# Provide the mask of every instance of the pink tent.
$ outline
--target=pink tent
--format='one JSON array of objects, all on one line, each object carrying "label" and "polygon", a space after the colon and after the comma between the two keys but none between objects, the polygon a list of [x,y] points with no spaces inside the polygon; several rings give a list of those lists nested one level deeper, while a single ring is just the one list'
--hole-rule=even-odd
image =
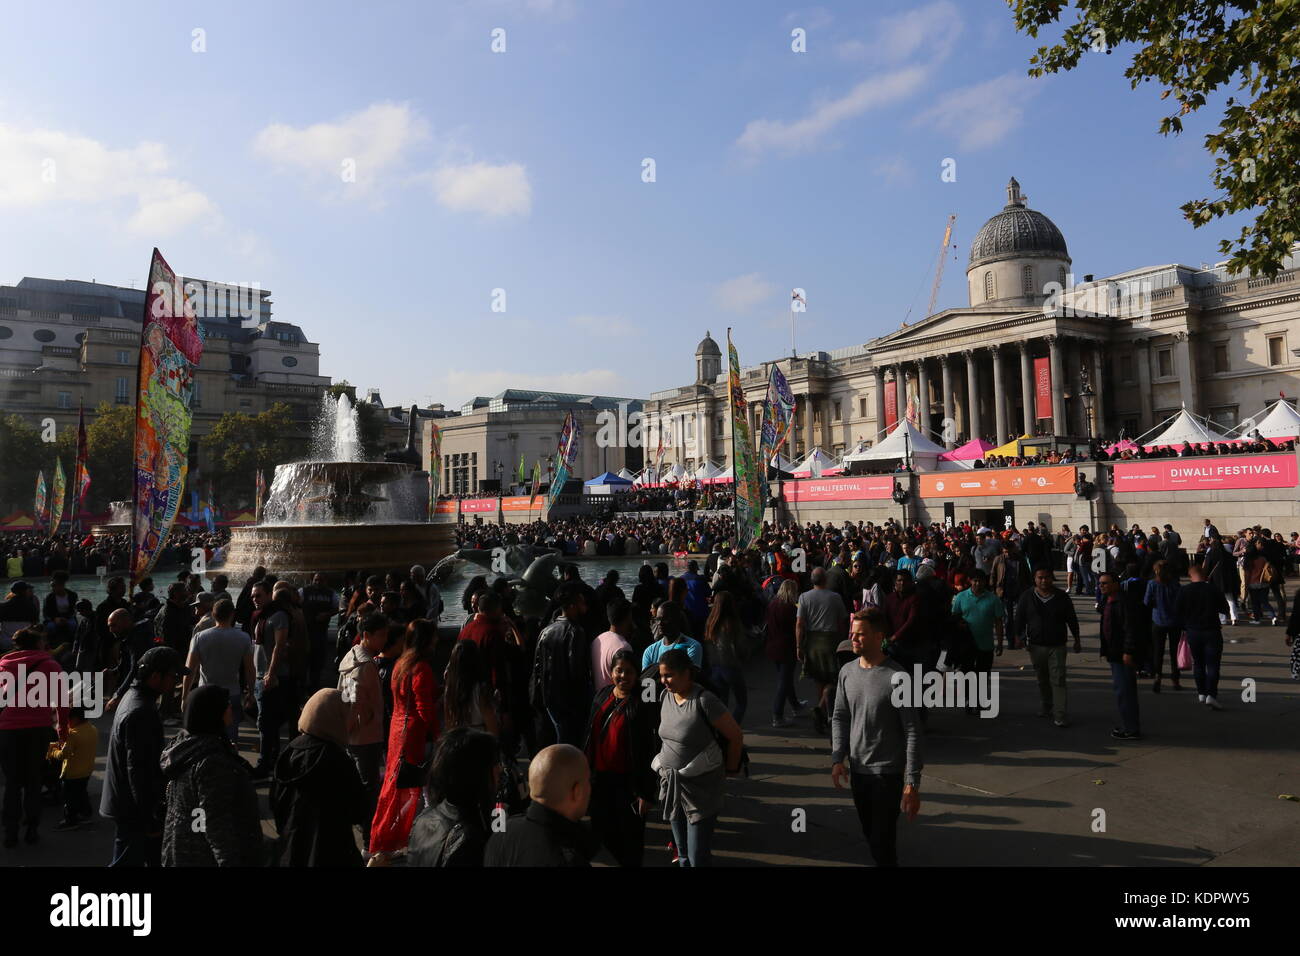
[{"label": "pink tent", "polygon": [[998,446],[983,439],[975,439],[954,449],[943,453],[938,456],[938,461],[961,461],[982,459],[986,453]]},{"label": "pink tent", "polygon": [[1139,446],[1131,440],[1126,438],[1119,441],[1105,448],[1107,455],[1113,455],[1127,451],[1134,451],[1138,450]]}]

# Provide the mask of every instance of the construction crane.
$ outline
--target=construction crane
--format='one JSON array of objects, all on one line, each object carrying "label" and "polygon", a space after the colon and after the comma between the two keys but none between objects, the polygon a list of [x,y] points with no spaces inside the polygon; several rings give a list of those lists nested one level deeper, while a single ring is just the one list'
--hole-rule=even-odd
[{"label": "construction crane", "polygon": [[948,249],[957,215],[952,213],[948,218],[930,298],[925,314],[926,317],[930,316],[933,312],[940,289],[943,274],[946,263]]}]

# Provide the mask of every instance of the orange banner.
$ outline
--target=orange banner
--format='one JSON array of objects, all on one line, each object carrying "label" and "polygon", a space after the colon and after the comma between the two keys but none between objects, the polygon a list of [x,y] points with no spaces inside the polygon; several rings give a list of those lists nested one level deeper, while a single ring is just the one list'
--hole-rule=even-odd
[{"label": "orange banner", "polygon": [[440,514],[456,514],[458,502],[454,499],[437,501],[435,513]]},{"label": "orange banner", "polygon": [[[507,512],[526,512],[530,510],[529,506],[530,496],[516,496],[514,497],[503,497],[501,500],[501,510]],[[544,500],[539,496],[534,503],[532,510],[541,511],[544,505]]]},{"label": "orange banner", "polygon": [[997,497],[1014,497],[1022,495],[1057,494],[1073,493],[1077,470],[1072,466],[1028,466],[1015,468],[981,469],[926,474],[920,475],[920,494],[922,498],[951,498],[980,496]]}]

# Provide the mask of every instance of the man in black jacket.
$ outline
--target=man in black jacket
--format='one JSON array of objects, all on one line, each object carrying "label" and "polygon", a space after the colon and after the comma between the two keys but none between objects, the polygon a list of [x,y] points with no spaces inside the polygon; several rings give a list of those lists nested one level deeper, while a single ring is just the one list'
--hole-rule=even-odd
[{"label": "man in black jacket", "polygon": [[537,640],[531,682],[531,702],[536,713],[551,723],[557,742],[577,746],[584,742],[583,722],[588,713],[593,691],[592,685],[590,640],[580,624],[587,612],[586,594],[569,581],[557,588],[555,602],[563,614],[543,630]]},{"label": "man in black jacket", "polygon": [[1176,629],[1184,632],[1194,661],[1193,669],[1199,700],[1213,710],[1222,709],[1216,700],[1223,641],[1220,615],[1228,613],[1228,606],[1224,594],[1209,580],[1202,566],[1193,566],[1190,570],[1191,582],[1179,591],[1175,607]]},{"label": "man in black jacket", "polygon": [[1038,568],[1034,575],[1035,587],[1020,595],[1014,617],[1016,629],[1013,633],[1027,644],[1040,692],[1039,717],[1052,716],[1057,727],[1068,727],[1066,713],[1066,631],[1073,635],[1075,654],[1081,651],[1079,623],[1069,593],[1055,587],[1053,572],[1048,568]]},{"label": "man in black jacket", "polygon": [[134,682],[115,711],[107,755],[105,780],[101,799],[100,814],[116,823],[116,831],[111,866],[159,866],[165,803],[165,782],[160,763],[164,742],[163,724],[158,711],[159,700],[171,694],[179,678],[189,673],[178,654],[169,647],[159,646],[146,651],[137,664]]},{"label": "man in black jacket", "polygon": [[1112,737],[1119,740],[1136,740],[1141,738],[1137,683],[1138,668],[1141,663],[1136,628],[1123,597],[1117,576],[1111,572],[1104,572],[1098,580],[1102,592],[1101,619],[1101,634],[1102,656],[1109,662],[1121,722],[1120,726],[1112,730]]},{"label": "man in black jacket", "polygon": [[529,788],[532,801],[524,814],[511,817],[507,822],[505,832],[494,836],[488,842],[484,857],[484,866],[586,867],[598,848],[592,833],[580,822],[587,811],[591,793],[590,772],[586,756],[575,747],[558,744],[543,749],[529,765]]}]

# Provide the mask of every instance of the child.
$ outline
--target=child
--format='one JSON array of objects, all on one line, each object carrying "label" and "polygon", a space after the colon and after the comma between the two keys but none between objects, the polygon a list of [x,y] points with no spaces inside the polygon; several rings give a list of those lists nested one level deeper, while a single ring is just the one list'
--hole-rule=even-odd
[{"label": "child", "polygon": [[88,784],[94,768],[98,744],[98,732],[96,727],[85,718],[83,708],[69,708],[67,739],[61,744],[56,743],[50,745],[50,756],[61,761],[62,796],[64,805],[64,818],[54,829],[58,831],[71,830],[91,821],[93,817],[88,791]]}]

